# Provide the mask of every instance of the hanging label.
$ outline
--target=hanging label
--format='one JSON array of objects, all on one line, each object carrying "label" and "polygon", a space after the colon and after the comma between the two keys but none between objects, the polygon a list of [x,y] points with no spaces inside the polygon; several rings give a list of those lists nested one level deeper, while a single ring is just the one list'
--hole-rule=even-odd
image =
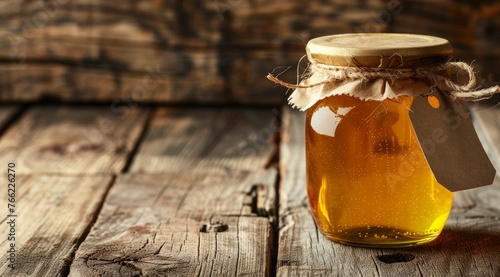
[{"label": "hanging label", "polygon": [[456,191],[474,188],[492,184],[496,175],[496,171],[485,152],[472,124],[466,108],[463,104],[457,101],[453,101],[441,92],[437,92],[430,96],[416,96],[411,107],[410,118],[421,147],[431,169],[439,183],[451,191]]}]

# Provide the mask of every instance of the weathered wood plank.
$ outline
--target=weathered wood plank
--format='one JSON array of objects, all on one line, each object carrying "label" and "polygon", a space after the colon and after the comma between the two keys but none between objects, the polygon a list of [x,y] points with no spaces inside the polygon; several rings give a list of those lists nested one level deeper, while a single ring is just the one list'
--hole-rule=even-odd
[{"label": "weathered wood plank", "polygon": [[[4,34],[13,34],[16,42],[20,41],[18,35],[28,40],[39,37],[56,43],[59,38],[72,40],[77,39],[84,39],[94,45],[104,42],[123,43],[132,43],[136,45],[154,45],[160,47],[173,46],[181,44],[194,46],[198,45],[217,42],[221,35],[220,31],[222,22],[218,17],[211,1],[196,0],[188,1],[167,0],[163,1],[148,0],[139,2],[133,1],[108,2],[89,0],[68,1],[64,0],[52,0],[41,2],[32,0],[4,3],[1,7]],[[11,39],[2,34],[2,40]]]},{"label": "weathered wood plank", "polygon": [[269,72],[281,73],[288,67],[291,68],[279,76],[290,82],[296,82],[296,63],[304,53],[288,52],[277,53],[272,51],[248,51],[220,53],[208,50],[196,52],[181,52],[171,53],[168,57],[158,56],[156,61],[147,65],[144,59],[137,58],[143,71],[132,72],[127,69],[125,64],[110,61],[111,65],[101,68],[76,65],[32,64],[0,64],[0,102],[17,101],[30,102],[42,99],[49,100],[73,101],[128,102],[181,102],[226,103],[283,104],[286,89],[277,86],[263,77]]},{"label": "weathered wood plank", "polygon": [[[500,52],[496,46],[491,52],[486,49],[498,44],[498,32],[496,31],[500,26],[500,20],[498,20],[500,13],[500,5],[497,3],[492,3],[468,1],[455,2],[447,0],[441,1],[424,0],[420,2],[406,1],[401,1],[404,9],[398,14],[391,14],[390,21],[388,25],[388,31],[398,33],[420,33],[442,37],[448,39],[454,47],[454,56],[456,60],[473,63],[475,70],[488,82],[498,81],[500,78],[500,74],[497,69],[500,62]],[[446,24],[438,23],[439,22],[447,22]],[[378,16],[384,16],[379,13]]]},{"label": "weathered wood plank", "polygon": [[[342,245],[331,242],[319,233],[309,211],[305,187],[304,114],[287,108],[284,112],[284,142],[281,147],[282,194],[280,194],[280,232],[277,276],[284,276],[465,276],[497,276],[500,272],[500,253],[497,248],[500,243],[500,210],[497,204],[500,194],[500,177],[493,186],[456,193],[454,205],[445,229],[439,238],[432,243],[414,248],[387,250],[356,248]],[[493,147],[497,149],[500,142],[496,140]]]},{"label": "weathered wood plank", "polygon": [[[79,249],[70,271],[70,276],[109,275],[113,276],[142,274],[149,276],[180,275],[185,276],[228,276],[237,275],[265,276],[269,274],[271,267],[272,228],[270,221],[274,219],[274,209],[276,170],[263,170],[274,155],[271,140],[278,127],[278,119],[268,110],[202,109],[179,109],[159,108],[153,116],[148,130],[131,166],[133,173],[120,176],[117,185],[113,187],[94,228]],[[143,172],[162,172],[155,174]]]},{"label": "weathered wood plank", "polygon": [[137,152],[132,163],[131,172],[179,172],[187,170],[199,170],[216,171],[229,173],[235,169],[252,170],[264,168],[276,155],[277,148],[271,143],[275,134],[279,129],[279,111],[247,109],[176,109],[160,108],[155,113],[144,139]]},{"label": "weathered wood plank", "polygon": [[[193,75],[185,68],[191,66],[187,63],[176,63],[163,67],[154,62],[145,72],[136,72],[118,71],[75,66],[53,65],[38,65],[16,64],[0,65],[0,102],[14,101],[33,102],[41,99],[50,100],[58,100],[68,102],[86,101],[119,103],[120,104],[135,105],[139,102],[176,102],[180,101],[193,102],[223,102],[231,99],[225,95],[223,78],[216,73],[217,69],[212,69],[208,67],[216,67],[216,63],[206,64],[206,71],[201,70],[205,65],[199,66]],[[183,76],[172,75],[171,71],[180,70],[184,70]],[[201,83],[194,80],[205,80]],[[246,98],[254,96],[249,94]]]},{"label": "weathered wood plank", "polygon": [[[87,41],[83,40],[79,42],[71,41],[65,41],[55,44],[49,41],[41,41],[37,43],[20,45],[15,49],[19,55],[23,55],[23,59],[17,61],[28,64],[32,63],[37,64],[66,64],[83,67],[98,68],[105,70],[124,72],[138,72],[140,73],[152,71],[148,68],[153,68],[160,67],[161,73],[168,74],[179,77],[189,75],[190,72],[195,72],[199,74],[203,72],[208,76],[216,75],[217,71],[219,52],[217,48],[202,48],[198,49],[174,48],[141,47],[126,45],[99,45],[93,46]],[[14,59],[14,53],[11,44],[0,44],[0,58],[5,59]]]},{"label": "weathered wood plank", "polygon": [[[272,203],[276,170],[261,171],[252,173],[233,170],[230,174],[218,174],[214,172],[203,174],[190,170],[176,174],[129,174],[120,176],[118,182],[111,190],[97,222],[77,252],[69,276],[251,276],[266,276],[271,266],[270,262],[271,228],[268,216],[272,212],[262,204],[268,202]],[[257,201],[264,198],[268,201]]]},{"label": "weathered wood plank", "polygon": [[[115,3],[85,0],[79,1],[69,1],[56,7],[50,7],[56,0],[41,4],[35,0],[28,0],[20,4],[15,1],[3,4],[0,13],[4,22],[1,34],[0,45],[11,45],[13,35],[19,45],[26,44],[36,48],[34,40],[49,42],[55,45],[69,41],[90,43],[97,46],[109,44],[157,47],[161,48],[182,46],[201,47],[225,45],[282,47],[284,44],[296,46],[303,45],[297,36],[306,41],[314,37],[333,33],[393,31],[392,28],[411,27],[414,33],[437,32],[441,34],[451,34],[457,38],[475,33],[477,41],[496,37],[492,29],[499,23],[496,19],[499,13],[498,4],[487,0],[454,2],[450,0],[433,1],[429,0],[422,1],[420,5],[407,1],[388,2],[382,1],[357,2],[342,0],[315,1],[285,0],[270,1],[258,0],[211,1],[195,0],[189,2],[172,0],[162,1],[146,0],[139,3],[131,0]],[[412,17],[420,19],[417,24],[409,25],[405,20]],[[22,36],[25,40],[15,37]]]},{"label": "weathered wood plank", "polygon": [[[141,1],[140,6],[134,2],[112,3],[81,1],[67,3],[54,13],[47,23],[37,25],[32,17],[39,13],[43,14],[43,6],[38,1],[25,1],[24,5],[8,4],[3,8],[5,25],[0,31],[0,57],[7,59],[45,60],[49,61],[60,60],[107,66],[119,66],[142,70],[147,65],[154,63],[185,47],[200,49],[214,49],[221,46],[237,46],[241,48],[303,51],[305,42],[312,38],[335,33],[372,32],[398,32],[421,33],[445,37],[455,45],[460,59],[488,56],[494,58],[499,55],[485,53],[482,49],[497,51],[492,45],[496,44],[495,28],[500,24],[497,19],[500,12],[498,4],[481,1],[455,3],[449,0],[434,1],[428,0],[420,4],[409,1],[388,2],[374,1],[363,3],[349,1],[331,0],[329,4],[318,1],[249,1],[245,0],[227,1],[192,1],[184,3]],[[14,6],[18,10],[6,12]],[[489,60],[484,60],[486,67]]]},{"label": "weathered wood plank", "polygon": [[27,111],[0,139],[0,164],[5,164],[10,160],[15,160],[18,166],[24,174],[41,173],[85,174],[106,173],[119,173],[123,168],[147,121],[148,111],[143,109],[134,109],[121,106],[117,108],[103,107],[46,107],[35,107]]},{"label": "weathered wood plank", "polygon": [[[414,2],[410,1],[373,1],[363,2],[340,0],[318,1],[282,0],[274,1],[222,0],[204,1],[200,0],[186,1],[122,1],[118,4],[104,1],[64,1],[56,7],[51,6],[56,0],[42,2],[31,0],[10,2],[1,5],[0,60],[9,62],[0,66],[0,101],[36,101],[40,99],[59,99],[65,101],[111,101],[122,98],[130,98],[131,91],[147,73],[146,67],[160,65],[165,81],[141,96],[134,97],[144,101],[175,102],[191,102],[283,103],[283,97],[274,97],[271,83],[261,77],[277,66],[295,66],[299,56],[304,54],[304,43],[314,37],[336,33],[369,32],[397,32],[420,33],[445,37],[455,46],[455,59],[474,63],[475,69],[490,82],[499,79],[500,48],[496,47],[498,40],[500,5],[487,0],[454,2],[450,0]],[[23,63],[31,68],[27,73],[19,72],[17,62]],[[203,78],[205,82],[192,82]],[[42,83],[38,87],[32,83]]]},{"label": "weathered wood plank", "polygon": [[497,102],[495,106],[481,105],[475,105],[470,108],[473,119],[474,125],[487,153],[491,160],[495,165],[498,171],[500,168],[500,109]]},{"label": "weathered wood plank", "polygon": [[[84,177],[29,175],[25,175],[25,168],[18,166],[16,170],[17,183],[16,190],[15,217],[8,217],[3,212],[0,228],[0,232],[6,236],[0,241],[0,250],[3,254],[0,269],[0,276],[58,276],[67,271],[79,242],[90,228],[95,216],[112,181],[112,176],[100,176]],[[8,268],[10,262],[6,258],[7,252],[11,249],[10,243],[15,243],[16,257],[16,269]],[[7,241],[7,235],[11,232],[11,227],[8,223],[11,219],[15,219],[15,241]],[[0,202],[7,212],[6,197],[2,197]]]}]

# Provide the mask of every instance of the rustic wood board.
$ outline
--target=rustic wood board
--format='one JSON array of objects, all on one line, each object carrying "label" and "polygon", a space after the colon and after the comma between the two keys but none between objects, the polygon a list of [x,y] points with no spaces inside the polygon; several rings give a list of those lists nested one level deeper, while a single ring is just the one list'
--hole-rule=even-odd
[{"label": "rustic wood board", "polygon": [[67,274],[71,262],[78,246],[88,232],[104,199],[106,193],[112,182],[112,176],[89,176],[85,177],[30,175],[26,175],[23,167],[17,167],[16,172],[16,208],[15,212],[16,230],[15,239],[16,255],[16,269],[9,268],[5,253],[10,250],[10,243],[7,239],[11,227],[8,223],[13,217],[7,217],[7,207],[6,196],[1,198],[1,203],[4,209],[0,226],[0,232],[6,236],[0,241],[0,249],[3,254],[0,269],[0,276],[58,276]]},{"label": "rustic wood board", "polygon": [[500,171],[500,108],[496,102],[496,106],[482,105],[475,105],[470,108],[473,119],[474,125],[486,151],[492,162],[496,167],[497,171]]},{"label": "rustic wood board", "polygon": [[277,171],[273,170],[250,172],[234,171],[229,174],[214,173],[204,174],[191,170],[182,173],[174,174],[128,174],[120,176],[116,185],[112,188],[96,223],[89,235],[78,250],[70,271],[69,276],[239,276],[266,276],[270,271],[271,237],[271,225],[268,217],[272,212],[273,194]]},{"label": "rustic wood board", "polygon": [[38,106],[28,110],[22,116],[0,139],[0,164],[5,164],[9,161],[13,160],[24,174],[41,173],[82,174],[111,173],[119,173],[125,166],[128,158],[146,124],[148,116],[148,110],[127,108],[123,106],[113,109],[109,107],[72,107]]},{"label": "rustic wood board", "polygon": [[[449,0],[413,2],[409,1],[376,1],[360,2],[343,0],[315,1],[286,0],[268,1],[261,0],[163,1],[122,1],[118,3],[85,0],[67,1],[57,7],[49,5],[54,1],[39,2],[34,0],[18,1],[1,4],[0,55],[0,100],[31,102],[44,100],[112,102],[117,99],[152,102],[186,102],[282,104],[284,99],[263,76],[278,66],[292,66],[291,74],[282,76],[286,81],[295,82],[294,73],[298,58],[304,54],[305,43],[313,37],[342,33],[377,32],[398,32],[417,33],[441,36],[449,40],[454,46],[456,59],[474,63],[475,70],[489,83],[499,79],[500,52],[496,30],[500,27],[500,5],[487,0],[454,2]],[[162,68],[162,82],[151,89],[141,93],[141,81],[147,75],[147,66]],[[45,13],[48,20],[42,21]]]},{"label": "rustic wood board", "polygon": [[[284,87],[275,88],[275,84],[265,79],[265,75],[281,65],[292,67],[281,77],[290,82],[297,81],[293,68],[303,53],[293,55],[292,60],[289,53],[278,54],[268,51],[241,53],[214,54],[207,51],[190,60],[180,58],[163,64],[153,63],[147,67],[150,72],[130,72],[124,68],[120,70],[73,65],[7,64],[0,64],[0,101],[5,102],[12,101],[31,102],[39,100],[54,100],[68,102],[107,102],[132,105],[139,103],[196,103],[235,103],[272,104],[280,105],[284,100]],[[275,71],[281,73],[285,68],[279,68]]]},{"label": "rustic wood board", "polygon": [[[389,250],[356,248],[333,243],[320,234],[315,225],[308,206],[305,183],[304,114],[285,107],[283,125],[284,130],[281,151],[281,168],[282,178],[280,200],[280,229],[277,276],[456,276],[498,276],[500,270],[498,245],[500,245],[500,209],[497,203],[500,198],[500,178],[497,177],[495,184],[488,187],[456,193],[453,208],[444,231],[437,240],[429,244],[413,248]],[[384,263],[378,258],[382,255],[389,255],[397,262],[393,263]],[[497,148],[500,143],[497,136],[493,147]]]},{"label": "rustic wood board", "polygon": [[[171,72],[183,68],[189,67],[188,63],[174,63],[163,65],[156,63],[151,64],[150,71],[134,72],[83,67],[79,66],[14,64],[0,65],[0,101],[18,101],[27,102],[39,100],[80,101],[106,102],[130,105],[135,105],[141,102],[176,102],[180,101],[191,102],[222,102],[228,99],[224,94],[224,79],[216,74],[216,70],[208,67],[204,70],[198,69],[194,75],[184,71],[186,76],[172,76]],[[204,82],[195,82],[204,78]],[[217,65],[213,62],[212,67]]]},{"label": "rustic wood board", "polygon": [[[305,41],[315,37],[335,33],[370,32],[386,32],[396,28],[412,27],[412,33],[427,33],[432,32],[445,35],[449,34],[458,39],[476,34],[475,40],[495,39],[495,33],[491,30],[500,23],[496,18],[500,12],[497,4],[487,0],[454,2],[450,0],[424,0],[422,5],[408,1],[388,2],[380,1],[358,2],[343,0],[313,1],[287,0],[267,1],[263,0],[205,1],[201,0],[185,1],[162,1],[146,0],[139,3],[131,0],[114,3],[84,0],[76,1],[67,1],[55,9],[47,4],[42,6],[35,0],[27,0],[20,5],[19,1],[3,4],[0,11],[3,21],[0,44],[12,47],[12,41],[17,42],[16,46],[30,45],[35,49],[38,42],[48,42],[54,45],[63,44],[67,41],[88,42],[94,47],[108,44],[155,47],[160,48],[186,46],[191,47],[205,47],[225,45],[280,48],[284,46],[301,46],[302,42],[297,37]],[[52,8],[53,12],[46,12],[48,19],[43,22],[38,14],[43,14],[43,8]],[[420,18],[417,25],[413,24],[416,18]],[[58,50],[51,49],[52,54]]]},{"label": "rustic wood board", "polygon": [[229,173],[236,169],[252,170],[265,168],[277,156],[276,149],[272,143],[274,136],[279,130],[279,121],[280,111],[267,109],[262,110],[250,109],[181,109],[159,108],[155,113],[144,139],[135,156],[131,168],[130,172],[180,172],[186,170],[201,170],[225,172]]},{"label": "rustic wood board", "polygon": [[[216,75],[218,70],[220,52],[215,48],[189,49],[178,49],[146,47],[137,47],[114,45],[101,45],[98,47],[89,47],[88,42],[82,41],[78,43],[66,41],[57,45],[57,49],[51,51],[45,48],[56,47],[46,42],[41,42],[33,46],[33,49],[25,45],[20,45],[17,50],[18,52],[29,56],[18,62],[24,66],[34,66],[41,63],[54,65],[61,64],[105,70],[123,72],[147,73],[159,66],[160,73],[168,76],[183,77],[189,76],[191,72],[198,74],[204,73],[208,77]],[[2,57],[2,53],[9,53],[11,45],[0,45],[0,57],[8,60],[9,56]]]},{"label": "rustic wood board", "polygon": [[[39,38],[43,41],[49,40],[57,45],[58,40],[52,38],[65,38],[69,40],[79,39],[94,45],[110,42],[117,43],[128,43],[134,45],[153,45],[157,47],[175,46],[181,44],[195,46],[218,42],[221,36],[221,27],[222,21],[218,17],[212,2],[200,0],[184,1],[169,0],[165,1],[148,0],[137,2],[132,0],[116,2],[106,2],[90,0],[66,1],[48,1],[41,4],[35,0],[5,3],[0,6],[3,26],[2,31],[6,34],[14,34],[26,39],[20,43]],[[2,33],[2,39],[8,42],[10,38]],[[14,37],[16,43],[20,38]]]},{"label": "rustic wood board", "polygon": [[[500,4],[491,2],[463,1],[459,3],[447,0],[441,1],[424,0],[420,2],[403,1],[403,10],[398,14],[391,14],[391,21],[386,31],[397,33],[418,33],[442,37],[450,41],[454,49],[454,60],[461,61],[473,64],[475,72],[479,73],[485,84],[500,80],[500,72],[496,69],[500,63],[500,49],[496,47],[489,52],[490,45],[498,45],[498,31],[500,24]],[[437,22],[448,22],[443,24]]]}]

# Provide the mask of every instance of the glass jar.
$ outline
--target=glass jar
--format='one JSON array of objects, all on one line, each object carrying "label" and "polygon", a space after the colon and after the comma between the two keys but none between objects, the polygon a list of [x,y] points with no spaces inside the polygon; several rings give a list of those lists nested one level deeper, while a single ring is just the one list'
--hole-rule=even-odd
[{"label": "glass jar", "polygon": [[[408,116],[413,98],[405,95],[380,101],[359,99],[349,95],[335,95],[320,100],[307,110],[305,131],[306,141],[307,189],[312,213],[320,231],[331,240],[349,245],[369,247],[403,247],[429,242],[438,236],[444,227],[452,205],[453,194],[437,182],[427,162]],[[374,35],[368,39],[369,43],[346,43],[342,36],[332,36],[308,43],[309,58],[328,65],[378,67],[410,66],[431,64],[449,58],[452,48],[446,40],[430,43],[421,41],[419,36],[399,37],[395,35],[381,38]],[[394,62],[394,53],[398,53],[398,62]]]}]

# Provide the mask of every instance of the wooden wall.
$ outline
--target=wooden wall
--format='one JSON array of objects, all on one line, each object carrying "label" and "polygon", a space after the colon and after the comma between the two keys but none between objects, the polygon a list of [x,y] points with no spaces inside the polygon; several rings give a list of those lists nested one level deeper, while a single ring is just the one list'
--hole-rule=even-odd
[{"label": "wooden wall", "polygon": [[290,81],[294,80],[297,61],[304,53],[304,43],[313,37],[337,33],[360,32],[403,32],[435,35],[450,39],[456,50],[455,58],[469,62],[475,59],[474,66],[489,83],[500,80],[500,2],[491,0],[438,0],[392,0],[388,1],[318,0],[311,1],[295,0],[126,0],[117,1],[84,0],[14,0],[0,3],[0,102],[28,102],[41,101],[134,103],[139,102],[277,104],[283,103],[285,89],[277,88],[263,77],[278,66],[293,66],[282,77]]}]

